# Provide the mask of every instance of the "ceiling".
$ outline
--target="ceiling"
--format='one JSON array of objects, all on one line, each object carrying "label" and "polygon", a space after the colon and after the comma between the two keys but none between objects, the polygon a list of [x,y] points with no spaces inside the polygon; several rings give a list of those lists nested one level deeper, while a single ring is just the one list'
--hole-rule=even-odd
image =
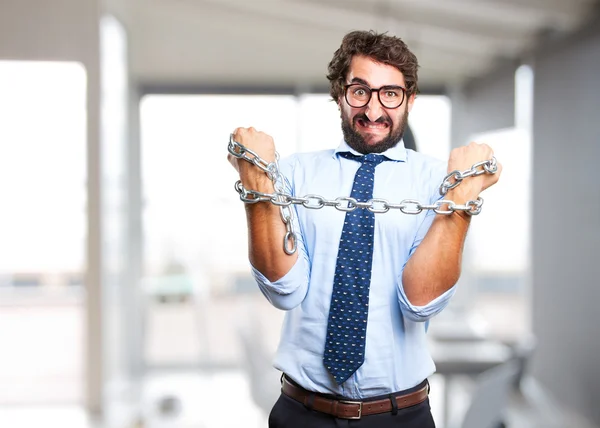
[{"label": "ceiling", "polygon": [[132,73],[142,84],[158,87],[183,87],[200,90],[213,87],[258,88],[290,87],[296,90],[315,90],[327,87],[326,74],[327,65],[345,33],[357,29],[371,29],[388,32],[404,39],[417,56],[421,65],[419,75],[421,90],[436,90],[481,76],[503,63],[525,57],[538,42],[541,34],[567,34],[582,25],[597,12],[598,0],[146,0],[109,0],[108,9],[123,22],[129,34]]}]

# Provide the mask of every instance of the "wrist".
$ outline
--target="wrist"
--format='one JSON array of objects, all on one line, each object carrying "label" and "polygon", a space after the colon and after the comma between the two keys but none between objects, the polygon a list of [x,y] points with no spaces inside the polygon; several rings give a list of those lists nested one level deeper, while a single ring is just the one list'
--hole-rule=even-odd
[{"label": "wrist", "polygon": [[469,225],[471,220],[472,215],[468,214],[465,210],[458,210],[454,211],[453,209],[451,213],[447,212],[449,211],[451,204],[442,204],[439,208],[443,211],[436,216],[449,222],[454,223],[457,225]]},{"label": "wrist", "polygon": [[[470,204],[467,205],[468,202],[477,201],[478,196],[467,195],[456,192],[448,192],[444,198],[445,201],[452,202],[456,207],[465,208],[465,206],[473,209],[478,206]],[[473,215],[463,209],[458,209],[448,216],[460,221],[469,224]],[[445,204],[441,207],[444,209],[449,209],[453,204]]]},{"label": "wrist", "polygon": [[272,180],[268,177],[266,173],[255,167],[250,168],[240,173],[240,179],[243,186],[247,189],[265,193],[273,193],[275,189]]},{"label": "wrist", "polygon": [[460,225],[464,225],[469,226],[472,218],[472,215],[471,215],[464,211],[454,211],[454,213],[453,214],[449,216],[453,221],[460,224]]},{"label": "wrist", "polygon": [[449,190],[443,198],[443,199],[448,200],[453,202],[457,205],[465,205],[469,201],[474,201],[479,197],[479,192],[473,189],[465,188],[461,189],[457,188]]}]

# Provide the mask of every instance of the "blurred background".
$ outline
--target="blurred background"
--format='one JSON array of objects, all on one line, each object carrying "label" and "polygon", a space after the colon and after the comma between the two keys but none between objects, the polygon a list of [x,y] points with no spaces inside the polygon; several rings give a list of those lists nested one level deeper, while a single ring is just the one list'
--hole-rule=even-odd
[{"label": "blurred background", "polygon": [[328,95],[326,67],[344,34],[355,29],[386,31],[403,38],[420,59],[420,93],[409,119],[407,143],[424,153],[446,160],[451,149],[473,140],[489,143],[504,166],[502,183],[486,192],[483,213],[472,221],[459,289],[450,306],[430,324],[430,347],[439,372],[431,378],[433,414],[440,428],[560,427],[600,428],[600,310],[600,258],[600,193],[595,170],[600,154],[600,12],[598,0],[149,0],[0,0],[0,427],[126,428],[159,427],[264,427],[279,390],[279,374],[270,365],[278,340],[283,313],[269,306],[249,276],[244,208],[232,186],[237,176],[226,160],[228,135],[236,126],[253,126],[274,136],[280,155],[338,146],[341,136],[338,111]]}]

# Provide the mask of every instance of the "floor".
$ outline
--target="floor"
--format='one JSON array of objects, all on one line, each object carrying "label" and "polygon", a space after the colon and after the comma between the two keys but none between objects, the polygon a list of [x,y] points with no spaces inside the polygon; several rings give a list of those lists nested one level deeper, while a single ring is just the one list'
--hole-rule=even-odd
[{"label": "floor", "polygon": [[[52,426],[64,428],[224,428],[235,427],[262,428],[267,426],[267,414],[258,407],[253,401],[247,379],[244,373],[238,372],[216,373],[208,375],[181,372],[157,374],[147,378],[144,385],[141,413],[128,423],[100,424],[89,419],[81,407],[60,405],[34,406],[18,406],[0,407],[0,426],[15,428],[34,428]],[[543,408],[543,405],[533,403],[534,399],[528,399],[515,395],[512,400],[508,413],[507,426],[511,428],[598,428],[572,415],[559,412],[557,408]],[[431,400],[433,415],[439,428],[454,428],[460,425],[445,426],[439,422],[442,396],[443,380],[435,377],[431,381],[432,385]],[[466,388],[454,394],[456,415],[468,405],[468,393]],[[236,391],[235,405],[228,401],[232,389]]]},{"label": "floor", "polygon": [[[150,367],[141,384],[136,407],[123,402],[116,404],[104,425],[91,420],[82,409],[83,386],[84,318],[80,299],[60,300],[50,304],[0,305],[0,337],[3,343],[0,355],[0,427],[21,428],[53,427],[72,428],[189,428],[267,427],[267,410],[278,393],[277,372],[267,367],[261,378],[268,379],[259,395],[249,381],[249,368],[243,364],[245,350],[239,339],[245,328],[258,329],[263,340],[263,349],[272,352],[278,339],[281,314],[269,307],[261,296],[242,296],[232,299],[221,299],[199,307],[198,303],[164,304],[150,302],[146,324],[145,358]],[[509,428],[595,428],[573,415],[558,410],[534,384],[528,385],[526,397],[514,396],[508,416]],[[527,321],[523,303],[508,296],[489,296],[478,301],[479,316],[487,333],[509,340],[520,335]],[[432,411],[439,428],[456,428],[442,424],[444,378],[434,375],[431,379],[432,388],[431,397]],[[457,421],[468,404],[470,387],[467,382],[453,391],[452,421]],[[205,359],[223,363],[220,369],[181,369]],[[180,367],[176,370],[156,369],[156,367]],[[230,400],[232,389],[236,395],[234,405]],[[504,323],[508,316],[514,321],[510,324]]]}]

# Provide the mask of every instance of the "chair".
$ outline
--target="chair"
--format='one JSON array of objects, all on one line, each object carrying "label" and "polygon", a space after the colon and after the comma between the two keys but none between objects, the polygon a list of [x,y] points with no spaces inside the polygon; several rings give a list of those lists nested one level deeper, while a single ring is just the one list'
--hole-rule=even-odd
[{"label": "chair", "polygon": [[504,413],[508,405],[510,394],[519,376],[520,368],[519,363],[513,359],[488,370],[477,377],[470,404],[462,420],[461,428],[497,428],[504,427]]}]

